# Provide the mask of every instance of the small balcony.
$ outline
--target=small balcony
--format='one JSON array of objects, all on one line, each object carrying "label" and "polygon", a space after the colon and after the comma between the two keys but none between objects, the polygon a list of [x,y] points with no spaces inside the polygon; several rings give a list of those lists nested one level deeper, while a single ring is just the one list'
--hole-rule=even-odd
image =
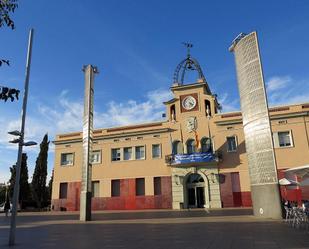
[{"label": "small balcony", "polygon": [[204,153],[202,152],[194,152],[196,153],[186,154],[176,154],[166,155],[165,158],[165,163],[171,166],[177,166],[182,165],[186,166],[197,165],[216,165],[217,163],[220,159],[221,158],[220,153],[216,152],[217,153],[209,152]]}]

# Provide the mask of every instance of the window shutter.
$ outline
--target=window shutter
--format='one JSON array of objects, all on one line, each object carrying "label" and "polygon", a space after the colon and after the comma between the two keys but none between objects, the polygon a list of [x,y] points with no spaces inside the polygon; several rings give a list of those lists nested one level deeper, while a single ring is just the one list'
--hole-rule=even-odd
[{"label": "window shutter", "polygon": [[290,132],[289,136],[290,134],[290,140],[292,148],[294,145],[293,137],[292,130],[288,131]]},{"label": "window shutter", "polygon": [[273,132],[272,136],[273,134],[273,140],[274,148],[279,148],[279,145],[278,132]]}]

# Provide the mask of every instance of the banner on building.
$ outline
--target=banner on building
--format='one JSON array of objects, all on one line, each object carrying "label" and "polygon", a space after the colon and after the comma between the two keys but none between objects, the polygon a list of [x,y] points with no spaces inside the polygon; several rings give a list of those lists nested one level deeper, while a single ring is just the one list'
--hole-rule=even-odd
[{"label": "banner on building", "polygon": [[202,153],[184,154],[178,154],[174,155],[174,159],[172,163],[175,164],[195,163],[210,162],[212,162],[216,160],[216,158],[214,154],[210,152],[206,153]]}]

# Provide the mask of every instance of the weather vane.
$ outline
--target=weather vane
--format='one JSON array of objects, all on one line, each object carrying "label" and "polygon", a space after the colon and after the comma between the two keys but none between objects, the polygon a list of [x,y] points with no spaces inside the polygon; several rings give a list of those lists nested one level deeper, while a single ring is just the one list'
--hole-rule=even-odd
[{"label": "weather vane", "polygon": [[193,44],[188,42],[184,42],[182,43],[187,49],[187,58],[190,58],[190,48],[194,47],[193,46]]}]

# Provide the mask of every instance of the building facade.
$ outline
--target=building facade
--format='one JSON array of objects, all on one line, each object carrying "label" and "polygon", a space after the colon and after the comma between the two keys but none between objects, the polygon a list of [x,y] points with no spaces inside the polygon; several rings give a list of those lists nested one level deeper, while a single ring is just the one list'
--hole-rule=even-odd
[{"label": "building facade", "polygon": [[[198,62],[188,54],[187,58],[182,61],[176,68],[173,85],[170,89],[173,95],[172,99],[164,103],[166,110],[166,121],[94,130],[93,134],[92,173],[92,210],[133,209],[151,209],[214,208],[248,206],[252,205],[245,143],[241,112],[220,113],[220,106],[215,95],[211,91],[209,87]],[[282,178],[284,174],[283,169],[309,164],[309,103],[270,108],[269,112],[277,165],[278,177]],[[77,132],[57,135],[55,141],[55,159],[52,198],[52,205],[54,210],[79,210],[80,200],[82,153],[82,132]],[[282,195],[292,200],[302,198],[309,199],[309,192],[305,189],[298,188],[282,189]],[[184,76],[188,70],[194,69],[198,74],[198,78],[195,83],[184,84]]]}]

